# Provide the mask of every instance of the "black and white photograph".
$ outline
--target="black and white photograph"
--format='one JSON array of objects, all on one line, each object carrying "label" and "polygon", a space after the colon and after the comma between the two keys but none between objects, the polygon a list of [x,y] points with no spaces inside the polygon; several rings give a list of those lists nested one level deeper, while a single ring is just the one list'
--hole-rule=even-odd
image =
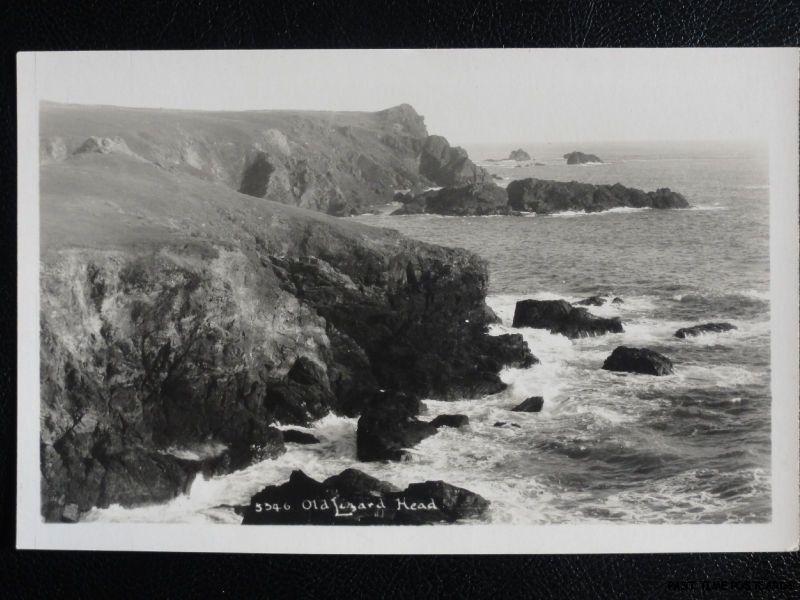
[{"label": "black and white photograph", "polygon": [[215,551],[486,552],[785,550],[798,547],[798,478],[798,58],[796,49],[773,50],[482,50],[25,53],[19,56],[20,192],[18,542],[22,547]]}]

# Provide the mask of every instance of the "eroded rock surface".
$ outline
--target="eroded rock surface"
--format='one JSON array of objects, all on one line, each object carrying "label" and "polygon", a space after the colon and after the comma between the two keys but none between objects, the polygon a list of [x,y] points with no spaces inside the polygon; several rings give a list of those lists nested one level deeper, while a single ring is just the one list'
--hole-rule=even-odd
[{"label": "eroded rock surface", "polygon": [[606,370],[627,372],[660,376],[673,374],[673,365],[670,359],[659,353],[646,348],[634,348],[619,345],[605,361],[602,368]]}]

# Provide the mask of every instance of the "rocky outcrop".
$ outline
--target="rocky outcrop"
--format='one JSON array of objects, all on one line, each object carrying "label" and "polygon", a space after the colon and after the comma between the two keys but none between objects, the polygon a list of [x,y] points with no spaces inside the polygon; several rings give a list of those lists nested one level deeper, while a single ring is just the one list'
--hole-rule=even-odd
[{"label": "rocky outcrop", "polygon": [[598,185],[576,182],[563,182],[529,178],[512,181],[507,188],[509,206],[512,210],[532,212],[539,214],[550,214],[567,211],[597,212],[619,207],[664,209],[675,208],[688,208],[689,204],[685,197],[666,188],[659,189],[654,192],[645,192],[638,189],[626,187],[620,184],[608,185]]},{"label": "rocky outcrop", "polygon": [[388,393],[379,392],[365,410],[358,421],[356,438],[357,456],[360,461],[401,460],[406,455],[406,450],[426,438],[436,433],[437,429],[432,423],[420,421],[416,418],[420,411],[420,404],[418,399],[400,392]]},{"label": "rocky outcrop", "polygon": [[646,348],[634,348],[619,345],[604,362],[602,368],[606,370],[627,372],[660,376],[673,374],[673,364],[666,356]]},{"label": "rocky outcrop", "polygon": [[510,152],[508,159],[520,162],[523,161],[529,161],[533,159],[527,152],[522,149],[517,149]]},{"label": "rocky outcrop", "polygon": [[506,190],[490,182],[488,183],[471,184],[458,187],[451,187],[428,191],[420,194],[408,194],[395,197],[405,204],[391,214],[395,215],[416,214],[427,213],[456,216],[477,216],[507,214],[514,212],[509,209]]},{"label": "rocky outcrop", "polygon": [[562,155],[568,165],[591,163],[600,163],[604,162],[600,158],[593,154],[586,154],[578,151],[575,151]]},{"label": "rocky outcrop", "polygon": [[737,327],[729,323],[721,322],[700,324],[689,327],[679,329],[675,332],[674,337],[683,339],[689,337],[693,337],[707,333],[725,332],[738,329]]},{"label": "rocky outcrop", "polygon": [[518,428],[522,427],[520,425],[516,423],[512,423],[501,421],[496,421],[493,426],[495,427],[502,428]]},{"label": "rocky outcrop", "polygon": [[600,317],[590,314],[587,309],[575,307],[563,300],[553,300],[541,301],[530,299],[516,302],[513,320],[513,327],[529,327],[543,329],[548,329],[551,333],[564,335],[569,338],[591,337],[608,333],[623,333],[622,321],[617,317],[611,318]]},{"label": "rocky outcrop", "polygon": [[432,426],[437,428],[444,427],[459,428],[467,426],[469,423],[469,419],[467,415],[457,414],[445,414],[435,417],[430,423]]},{"label": "rocky outcrop", "polygon": [[451,147],[444,137],[431,134],[423,143],[419,160],[419,173],[440,186],[453,187],[490,181],[490,176],[485,170],[477,166],[470,160],[467,151],[460,147]]},{"label": "rocky outcrop", "polygon": [[539,396],[533,396],[528,398],[518,405],[511,410],[517,412],[540,412],[543,407],[543,397]]},{"label": "rocky outcrop", "polygon": [[429,523],[451,523],[466,519],[476,520],[485,516],[490,502],[471,491],[440,481],[413,483],[401,491],[391,484],[379,480],[355,469],[348,469],[319,483],[300,471],[293,471],[285,484],[268,486],[253,496],[245,509],[242,525],[306,524],[325,525],[417,525]]},{"label": "rocky outcrop", "polygon": [[[390,201],[395,189],[423,190],[433,182],[419,171],[420,156],[428,135],[423,118],[407,103],[374,113],[351,112],[257,111],[233,113],[141,109],[42,103],[40,131],[43,162],[79,161],[86,153],[125,154],[171,172],[222,184],[231,189],[275,201],[336,215],[346,215],[368,211],[375,205]],[[444,170],[462,176],[469,172],[471,163],[453,158]]]},{"label": "rocky outcrop", "polygon": [[305,445],[310,444],[317,444],[320,440],[312,434],[296,429],[286,429],[282,431],[283,437],[285,443],[296,443]]},{"label": "rocky outcrop", "polygon": [[498,374],[504,363],[525,364],[534,360],[520,336],[488,336],[488,325],[496,320],[484,303],[488,280],[487,263],[470,253],[407,240],[394,231],[373,228],[232,191],[190,173],[161,168],[121,152],[87,152],[43,164],[41,171],[41,429],[42,509],[46,520],[61,521],[67,506],[78,505],[80,513],[94,506],[159,502],[181,493],[198,473],[223,473],[284,452],[283,437],[272,423],[303,425],[329,412],[357,416],[379,389],[403,390],[415,398],[474,398],[506,388]]}]

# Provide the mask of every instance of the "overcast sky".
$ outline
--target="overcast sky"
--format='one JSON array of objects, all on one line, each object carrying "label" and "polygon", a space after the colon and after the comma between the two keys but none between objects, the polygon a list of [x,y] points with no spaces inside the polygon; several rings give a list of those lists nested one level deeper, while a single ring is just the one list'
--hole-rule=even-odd
[{"label": "overcast sky", "polygon": [[293,51],[48,53],[36,56],[38,97],[61,102],[221,110],[286,108],[336,110],[378,110],[407,101],[425,117],[429,132],[446,136],[453,143],[569,142],[663,140],[759,139],[775,113],[774,83],[796,59],[791,50],[590,50]]}]

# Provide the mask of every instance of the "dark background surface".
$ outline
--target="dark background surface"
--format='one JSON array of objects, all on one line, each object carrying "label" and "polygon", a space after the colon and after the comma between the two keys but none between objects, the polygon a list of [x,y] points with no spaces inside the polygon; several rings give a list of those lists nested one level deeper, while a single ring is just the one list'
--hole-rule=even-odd
[{"label": "dark background surface", "polygon": [[418,4],[388,0],[380,3],[294,1],[285,3],[195,2],[11,2],[0,8],[0,178],[4,196],[0,206],[0,248],[5,259],[0,275],[0,445],[0,519],[0,589],[6,598],[75,595],[86,597],[117,595],[163,598],[203,596],[317,598],[336,596],[352,598],[433,597],[443,595],[490,597],[756,597],[787,598],[800,596],[800,564],[797,553],[779,554],[478,557],[339,557],[35,552],[14,550],[16,414],[15,374],[16,370],[16,155],[15,54],[19,50],[449,47],[748,46],[800,46],[800,3],[789,1],[741,1],[548,2],[510,4],[471,1]]}]

